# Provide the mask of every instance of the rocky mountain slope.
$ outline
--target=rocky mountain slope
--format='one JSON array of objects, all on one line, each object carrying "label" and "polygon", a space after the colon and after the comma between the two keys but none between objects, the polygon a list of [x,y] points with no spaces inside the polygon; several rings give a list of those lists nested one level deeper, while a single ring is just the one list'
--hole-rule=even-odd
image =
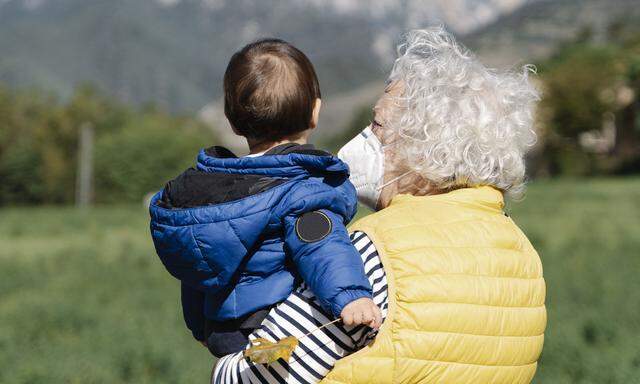
[{"label": "rocky mountain slope", "polygon": [[401,32],[411,27],[442,23],[459,33],[468,33],[521,6],[524,0],[206,0],[0,0],[0,82],[16,87],[34,86],[67,98],[77,84],[87,82],[95,85],[124,102],[137,104],[154,103],[175,111],[194,112],[220,95],[222,73],[231,54],[242,45],[261,36],[276,36],[292,41],[309,55],[316,66],[326,95],[347,92],[381,76],[389,66],[395,44]]}]

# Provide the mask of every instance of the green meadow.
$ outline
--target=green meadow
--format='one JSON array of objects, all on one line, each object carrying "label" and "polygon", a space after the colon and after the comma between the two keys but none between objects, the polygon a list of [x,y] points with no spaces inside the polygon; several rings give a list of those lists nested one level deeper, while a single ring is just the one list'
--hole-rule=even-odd
[{"label": "green meadow", "polygon": [[[141,206],[104,206],[82,211],[67,207],[9,208],[0,211],[0,383],[204,383],[210,373],[213,361],[204,348],[193,340],[182,323],[178,284],[164,269],[155,255],[148,231],[148,214]],[[508,204],[507,211],[525,231],[542,256],[548,288],[547,298],[549,317],[544,353],[535,382],[557,384],[568,383],[640,383],[640,179],[602,179],[545,181],[531,183],[525,201]]]}]

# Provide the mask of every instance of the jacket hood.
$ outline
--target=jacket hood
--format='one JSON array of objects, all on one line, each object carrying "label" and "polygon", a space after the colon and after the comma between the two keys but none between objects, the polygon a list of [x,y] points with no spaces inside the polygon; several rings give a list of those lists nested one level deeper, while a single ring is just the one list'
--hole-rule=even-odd
[{"label": "jacket hood", "polygon": [[[151,200],[150,210],[152,221],[158,221],[164,224],[182,226],[229,219],[245,215],[250,212],[263,210],[274,204],[273,197],[281,198],[283,193],[291,188],[291,182],[312,178],[320,178],[330,185],[341,185],[350,178],[348,165],[336,157],[326,152],[317,150],[310,146],[291,146],[287,144],[275,148],[274,154],[252,157],[238,157],[226,148],[218,146],[202,149],[197,156],[195,171],[209,178],[209,182],[217,184],[215,188],[236,188],[240,182],[246,183],[247,179],[254,180],[254,188],[248,188],[244,195],[221,193],[229,196],[210,203],[195,207],[167,207],[163,202],[167,196],[169,187],[174,180],[168,183],[164,190],[158,192]],[[191,171],[187,170],[184,174],[179,176],[176,180]],[[269,178],[272,182],[266,182]]]}]

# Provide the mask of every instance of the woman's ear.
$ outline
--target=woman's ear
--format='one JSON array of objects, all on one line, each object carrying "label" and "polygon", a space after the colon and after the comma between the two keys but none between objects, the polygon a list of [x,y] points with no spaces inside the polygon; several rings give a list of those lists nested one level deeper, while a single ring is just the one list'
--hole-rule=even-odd
[{"label": "woman's ear", "polygon": [[320,98],[316,98],[314,104],[311,121],[310,124],[310,129],[313,129],[317,127],[319,119],[319,115],[322,103]]}]

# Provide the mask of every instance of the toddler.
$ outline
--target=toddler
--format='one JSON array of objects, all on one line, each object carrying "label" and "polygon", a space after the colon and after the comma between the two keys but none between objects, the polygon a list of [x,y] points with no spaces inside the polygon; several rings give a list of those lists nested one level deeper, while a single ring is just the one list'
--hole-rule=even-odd
[{"label": "toddler", "polygon": [[182,303],[185,322],[195,338],[205,344],[214,355],[221,356],[243,350],[248,342],[248,335],[262,323],[270,309],[287,298],[303,281],[310,287],[325,310],[348,325],[366,324],[376,329],[382,323],[380,310],[372,300],[372,290],[359,253],[352,245],[345,227],[355,214],[357,206],[355,189],[349,181],[349,168],[340,159],[307,143],[308,137],[317,124],[321,104],[319,84],[312,64],[300,50],[282,40],[266,39],[247,45],[232,56],[224,77],[225,114],[234,132],[246,138],[250,152],[248,156],[238,157],[225,147],[212,147],[198,153],[196,167],[185,171],[154,196],[150,207],[152,236],[157,253],[168,271],[181,281]]}]

